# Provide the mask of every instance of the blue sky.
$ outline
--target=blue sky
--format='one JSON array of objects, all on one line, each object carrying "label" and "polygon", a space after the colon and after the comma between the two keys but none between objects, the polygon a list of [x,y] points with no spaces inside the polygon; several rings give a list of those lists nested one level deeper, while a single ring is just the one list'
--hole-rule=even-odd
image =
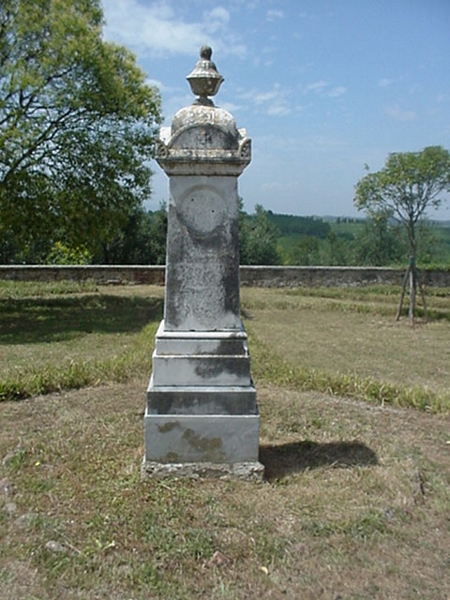
[{"label": "blue sky", "polygon": [[[450,0],[103,0],[106,39],[125,45],[134,52],[149,81],[160,88],[166,126],[177,111],[194,100],[186,78],[196,63],[200,46],[208,43],[213,49],[213,59],[225,80],[213,102],[233,113],[239,128],[244,126],[252,139],[253,159],[239,180],[239,192],[249,213],[257,203],[277,213],[308,215],[362,216],[353,206],[354,186],[365,173],[365,163],[373,171],[380,170],[390,152],[419,151],[429,145],[441,145],[450,150]],[[152,200],[148,207],[155,209],[168,197],[168,179],[155,162]],[[428,214],[433,218],[450,219],[450,201],[446,208]]]}]

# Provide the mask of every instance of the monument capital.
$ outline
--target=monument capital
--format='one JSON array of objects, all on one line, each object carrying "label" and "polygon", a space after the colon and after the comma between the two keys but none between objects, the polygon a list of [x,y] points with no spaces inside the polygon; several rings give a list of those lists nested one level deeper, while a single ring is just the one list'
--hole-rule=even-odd
[{"label": "monument capital", "polygon": [[251,141],[247,136],[246,130],[237,128],[234,117],[226,110],[215,106],[207,97],[216,93],[223,79],[210,59],[212,50],[207,45],[201,48],[201,59],[187,78],[194,93],[200,96],[192,105],[180,109],[173,118],[171,127],[161,129],[160,138],[157,142],[155,158],[167,175],[240,175],[251,160]]}]

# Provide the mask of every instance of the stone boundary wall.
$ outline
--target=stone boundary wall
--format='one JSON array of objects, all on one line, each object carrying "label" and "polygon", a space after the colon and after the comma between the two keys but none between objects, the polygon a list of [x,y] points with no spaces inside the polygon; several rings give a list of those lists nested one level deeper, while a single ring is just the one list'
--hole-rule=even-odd
[{"label": "stone boundary wall", "polygon": [[[327,286],[353,286],[377,284],[402,284],[405,270],[380,267],[318,267],[302,266],[296,267],[274,266],[240,266],[240,285],[249,286],[274,287]],[[100,265],[78,266],[52,266],[0,265],[0,280],[43,281],[76,280],[92,280],[101,285],[142,284],[164,285],[165,266],[130,266],[126,265],[104,266]],[[428,270],[420,272],[421,281],[427,286],[436,287],[450,287],[450,270]]]},{"label": "stone boundary wall", "polygon": [[[277,287],[298,287],[302,286],[317,287],[331,287],[382,284],[402,284],[407,270],[382,267],[320,267],[306,266],[302,267],[266,266],[255,266],[251,267],[241,266],[241,285]],[[450,287],[450,270],[429,270],[420,272],[420,280],[425,285],[435,287]]]},{"label": "stone boundary wall", "polygon": [[37,281],[59,281],[63,280],[84,281],[90,280],[102,285],[144,284],[164,285],[165,273],[165,267],[161,266],[97,265],[70,266],[26,265],[0,265],[0,280]]}]

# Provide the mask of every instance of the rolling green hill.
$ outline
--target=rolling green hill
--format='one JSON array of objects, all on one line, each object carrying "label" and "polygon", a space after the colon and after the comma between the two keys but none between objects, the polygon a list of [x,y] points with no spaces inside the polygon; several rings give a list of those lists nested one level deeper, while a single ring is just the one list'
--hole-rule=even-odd
[{"label": "rolling green hill", "polygon": [[[281,264],[316,265],[357,265],[362,264],[361,254],[365,252],[361,250],[362,240],[369,235],[367,231],[369,221],[363,218],[341,217],[325,217],[278,214],[268,211],[268,219],[278,228],[279,234],[277,249]],[[442,221],[430,220],[422,243],[422,251],[419,257],[419,263],[424,265],[450,268],[450,221]],[[394,242],[397,236],[400,247],[396,256],[386,266],[396,266],[404,261],[402,257],[407,255],[407,245],[404,241],[404,248],[401,247],[402,229],[393,235]]]}]

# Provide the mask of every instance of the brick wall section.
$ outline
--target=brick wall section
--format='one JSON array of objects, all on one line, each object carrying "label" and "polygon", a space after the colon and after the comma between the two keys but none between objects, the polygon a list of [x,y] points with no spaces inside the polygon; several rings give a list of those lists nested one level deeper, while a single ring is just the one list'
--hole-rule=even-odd
[{"label": "brick wall section", "polygon": [[[377,267],[323,267],[241,266],[240,271],[241,285],[266,287],[335,286],[353,286],[379,284],[402,284],[405,270]],[[126,284],[143,284],[164,285],[165,266],[130,266],[126,265],[106,266],[56,266],[0,265],[0,279],[7,280],[38,281],[79,280],[92,280],[99,284],[113,285]],[[450,270],[429,270],[420,272],[421,280],[425,285],[435,287],[450,287]]]}]

